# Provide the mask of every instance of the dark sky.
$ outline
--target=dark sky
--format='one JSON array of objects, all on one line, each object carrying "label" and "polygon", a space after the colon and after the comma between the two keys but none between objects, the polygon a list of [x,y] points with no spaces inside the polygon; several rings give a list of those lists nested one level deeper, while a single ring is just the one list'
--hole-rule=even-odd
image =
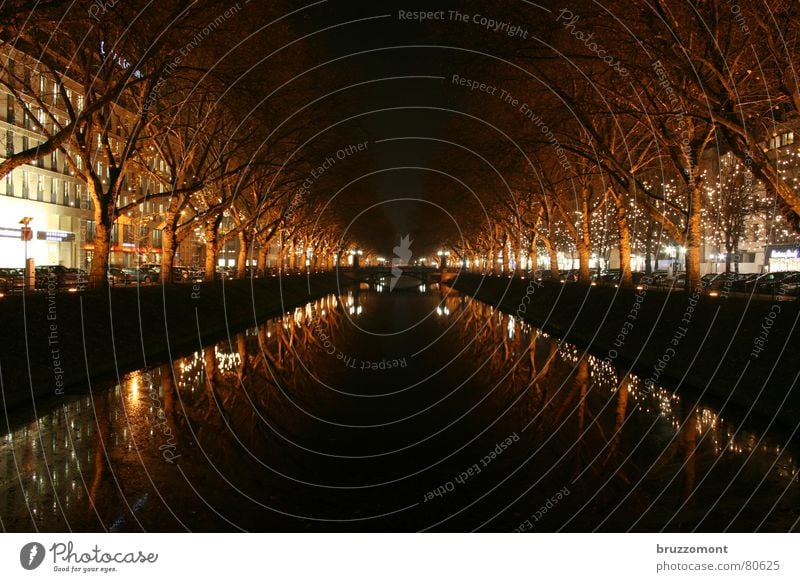
[{"label": "dark sky", "polygon": [[[340,197],[352,216],[362,213],[351,225],[354,237],[367,247],[389,255],[401,236],[409,233],[416,242],[415,251],[423,254],[440,248],[447,229],[457,229],[455,222],[433,204],[445,178],[425,169],[398,169],[412,167],[447,171],[440,161],[449,154],[446,147],[432,140],[456,140],[450,129],[458,116],[442,109],[463,110],[470,91],[454,86],[451,80],[453,74],[481,66],[483,59],[474,53],[445,48],[453,46],[498,52],[508,39],[474,24],[455,21],[445,12],[444,19],[424,22],[400,19],[399,11],[446,11],[455,8],[468,15],[480,13],[502,20],[511,20],[510,16],[497,13],[508,6],[520,11],[520,2],[360,2],[330,0],[305,10],[292,20],[299,35],[316,33],[306,41],[319,62],[340,59],[324,68],[331,75],[322,83],[339,87],[358,84],[357,88],[349,89],[341,105],[341,120],[355,114],[358,118],[341,126],[342,136],[351,131],[365,135],[370,143],[367,154],[353,157],[337,167],[327,186],[333,188],[337,176],[363,176]],[[431,203],[399,201],[404,198],[418,198]],[[368,211],[364,210],[381,201],[391,201]],[[444,187],[457,189],[452,179]],[[343,136],[342,143],[352,138]],[[330,88],[320,87],[322,93]]]},{"label": "dark sky", "polygon": [[391,250],[403,235],[410,233],[417,242],[417,252],[424,252],[423,246],[437,247],[438,236],[420,219],[430,213],[432,206],[401,200],[411,198],[426,199],[427,172],[401,167],[436,167],[434,150],[418,140],[381,142],[387,139],[442,136],[449,122],[449,115],[430,109],[452,107],[439,77],[447,76],[449,52],[440,49],[414,48],[414,45],[437,44],[435,28],[416,22],[403,22],[398,19],[398,10],[409,6],[396,2],[352,2],[331,0],[305,12],[301,30],[309,32],[331,27],[328,31],[314,35],[313,48],[320,61],[342,58],[329,67],[338,86],[359,85],[348,91],[342,118],[358,115],[344,130],[357,126],[370,142],[367,153],[348,160],[354,167],[346,168],[348,177],[362,176],[341,198],[353,200],[351,214],[363,212],[351,225],[355,238],[365,246],[391,256]]}]

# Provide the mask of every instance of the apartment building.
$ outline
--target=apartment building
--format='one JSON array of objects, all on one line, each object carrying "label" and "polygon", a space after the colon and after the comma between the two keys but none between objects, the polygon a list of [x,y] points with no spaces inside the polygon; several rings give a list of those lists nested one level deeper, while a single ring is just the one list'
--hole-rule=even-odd
[{"label": "apartment building", "polygon": [[[20,166],[0,179],[0,267],[23,267],[26,245],[21,236],[21,220],[26,217],[31,219],[32,238],[27,243],[27,256],[34,259],[36,265],[60,265],[88,269],[92,260],[94,231],[93,208],[85,185],[70,169],[62,151],[57,151]],[[35,87],[39,98],[47,104],[47,113],[32,98],[26,103],[42,125],[54,123],[49,116],[65,120],[67,116],[53,82],[35,60],[6,45],[0,45],[0,74],[8,81],[11,74],[25,80],[15,95],[6,87],[0,85],[0,160],[37,146],[46,140],[45,135],[25,112],[19,100],[27,98],[25,88]],[[111,265],[127,266],[142,262],[159,262],[161,252],[161,229],[163,225],[163,200],[139,204],[117,220],[112,233]],[[119,206],[125,206],[147,193],[159,192],[161,188],[156,180],[142,172],[122,176],[124,192],[119,201]],[[132,114],[117,107],[112,124],[121,140]],[[144,161],[151,168],[164,173],[164,163],[154,153]],[[68,96],[80,108],[82,100],[77,84],[70,87],[66,80]],[[98,173],[108,175],[102,161],[96,161]],[[79,166],[87,161],[75,156]],[[112,136],[112,148],[120,146]]]}]

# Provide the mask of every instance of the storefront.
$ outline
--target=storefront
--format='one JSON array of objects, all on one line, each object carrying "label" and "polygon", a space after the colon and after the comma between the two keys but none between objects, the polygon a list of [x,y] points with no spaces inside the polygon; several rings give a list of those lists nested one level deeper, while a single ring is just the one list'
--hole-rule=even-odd
[{"label": "storefront", "polygon": [[[26,256],[33,259],[35,265],[63,265],[67,267],[79,267],[80,218],[76,209],[65,209],[41,203],[0,196],[0,267],[23,268]],[[21,235],[21,221],[26,218],[30,218],[31,238],[25,242]],[[65,214],[58,214],[52,211],[59,211]]]},{"label": "storefront", "polygon": [[770,272],[783,271],[800,271],[800,244],[784,244],[780,245],[770,245],[765,248],[766,263]]}]

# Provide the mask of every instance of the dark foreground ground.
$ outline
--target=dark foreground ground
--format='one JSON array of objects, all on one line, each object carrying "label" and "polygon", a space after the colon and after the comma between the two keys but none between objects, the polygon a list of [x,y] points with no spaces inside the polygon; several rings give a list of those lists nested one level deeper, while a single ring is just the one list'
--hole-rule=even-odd
[{"label": "dark foreground ground", "polygon": [[2,333],[2,348],[0,352],[0,385],[3,407],[10,408],[29,403],[34,399],[58,398],[66,392],[85,390],[103,380],[115,379],[124,372],[169,360],[275,315],[337,290],[337,279],[333,272],[308,276],[299,275],[207,283],[106,289],[101,292],[42,294],[6,297],[0,300],[0,329]]},{"label": "dark foreground ground", "polygon": [[691,392],[735,412],[737,416],[778,423],[788,428],[797,427],[800,416],[800,394],[796,386],[800,369],[798,320],[800,309],[797,301],[757,301],[739,297],[709,297],[682,291],[666,291],[653,288],[629,289],[571,284],[534,283],[530,280],[462,273],[452,284],[456,289],[489,303],[508,313],[519,315],[532,324],[557,337],[580,346],[618,366],[628,367],[646,381]]}]

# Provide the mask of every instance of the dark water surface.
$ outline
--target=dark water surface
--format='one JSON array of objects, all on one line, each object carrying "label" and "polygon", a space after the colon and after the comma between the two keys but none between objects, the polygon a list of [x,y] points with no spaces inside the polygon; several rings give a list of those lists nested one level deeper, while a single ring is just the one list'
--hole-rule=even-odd
[{"label": "dark water surface", "polygon": [[165,365],[125,375],[119,384],[37,412],[38,420],[9,417],[0,446],[0,521],[5,531],[181,531],[185,530],[326,531],[513,531],[797,530],[800,504],[796,447],[785,432],[734,427],[709,407],[661,389],[645,395],[640,380],[481,303],[453,293],[443,298],[437,288],[397,292],[360,290],[326,298]]}]

